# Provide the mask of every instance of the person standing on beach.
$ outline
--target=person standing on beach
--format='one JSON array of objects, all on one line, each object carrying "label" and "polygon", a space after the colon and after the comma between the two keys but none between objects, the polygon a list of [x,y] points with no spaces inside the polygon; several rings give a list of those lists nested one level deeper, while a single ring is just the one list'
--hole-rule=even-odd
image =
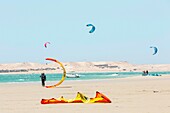
[{"label": "person standing on beach", "polygon": [[146,72],[147,76],[149,74],[147,69]]},{"label": "person standing on beach", "polygon": [[40,77],[41,77],[42,84],[43,88],[45,86],[46,76],[43,72]]}]

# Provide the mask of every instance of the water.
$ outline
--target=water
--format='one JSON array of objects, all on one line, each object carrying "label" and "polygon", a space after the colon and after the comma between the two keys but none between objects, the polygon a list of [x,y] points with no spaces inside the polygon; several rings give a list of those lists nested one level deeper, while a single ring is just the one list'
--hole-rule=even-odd
[{"label": "water", "polygon": [[[80,78],[66,78],[66,82],[68,80],[92,80],[105,79],[118,78],[122,78],[136,76],[140,76],[143,74],[140,72],[99,72],[97,73],[78,73],[80,76]],[[25,82],[39,82],[40,80],[40,74],[0,74],[0,83],[8,83]],[[47,80],[48,81],[59,81],[61,78],[62,74],[46,74]],[[154,72],[155,73],[163,75],[161,76],[168,74],[170,74],[170,72]],[[153,74],[153,72],[149,72],[151,73],[149,74]],[[119,74],[116,74],[117,73]]]}]

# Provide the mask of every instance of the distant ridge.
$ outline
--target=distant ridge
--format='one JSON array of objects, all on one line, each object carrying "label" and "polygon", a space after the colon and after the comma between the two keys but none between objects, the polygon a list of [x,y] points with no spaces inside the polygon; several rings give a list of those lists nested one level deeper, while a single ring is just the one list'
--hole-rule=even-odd
[{"label": "distant ridge", "polygon": [[[170,64],[142,64],[144,65],[131,64],[127,62],[105,62],[101,61],[103,62],[63,62],[64,67],[65,67],[67,72],[73,72],[71,71],[78,72],[134,72],[142,72],[143,70],[156,71],[170,71]],[[48,73],[61,73],[62,71],[59,65],[55,63],[42,64],[38,63],[13,63],[9,64],[0,64],[0,73],[39,73],[43,72]]]}]

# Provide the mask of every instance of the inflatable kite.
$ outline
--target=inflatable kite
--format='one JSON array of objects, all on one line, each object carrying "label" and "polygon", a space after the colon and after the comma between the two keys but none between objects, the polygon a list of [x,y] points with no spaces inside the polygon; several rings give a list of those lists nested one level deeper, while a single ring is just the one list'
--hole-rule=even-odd
[{"label": "inflatable kite", "polygon": [[149,47],[154,49],[154,53],[151,55],[155,55],[158,51],[157,47],[150,46],[152,47]]},{"label": "inflatable kite", "polygon": [[93,98],[88,98],[88,97],[83,95],[82,93],[78,92],[76,98],[74,99],[65,99],[62,95],[61,97],[57,99],[53,98],[49,99],[43,99],[41,100],[41,104],[52,104],[67,103],[111,103],[111,100],[101,93],[97,91],[96,92],[96,96]]},{"label": "inflatable kite", "polygon": [[90,31],[89,32],[89,33],[93,33],[95,30],[95,26],[91,24],[88,24],[85,26],[90,27],[88,26],[92,27]]},{"label": "inflatable kite", "polygon": [[47,44],[50,44],[50,42],[46,42],[44,45],[46,49],[47,48]]},{"label": "inflatable kite", "polygon": [[54,59],[50,58],[46,58],[46,60],[54,61],[55,62],[59,64],[60,64],[60,66],[61,66],[63,70],[63,74],[61,79],[57,84],[49,86],[46,86],[46,88],[56,88],[54,87],[58,86],[65,80],[66,76],[66,71],[63,65],[62,65],[63,64],[58,61]]}]

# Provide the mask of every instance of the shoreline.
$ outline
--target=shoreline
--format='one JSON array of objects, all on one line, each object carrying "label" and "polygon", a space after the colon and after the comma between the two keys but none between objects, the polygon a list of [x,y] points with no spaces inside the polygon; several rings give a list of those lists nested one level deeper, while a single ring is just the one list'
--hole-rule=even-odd
[{"label": "shoreline", "polygon": [[[65,80],[61,85],[64,83],[65,84],[77,82],[77,83],[80,82],[86,83],[87,82],[106,82],[114,80],[123,80],[123,79],[127,80],[132,79],[130,80],[137,79],[141,79],[139,80],[146,79],[144,80],[149,79],[150,79],[154,80],[159,78],[160,79],[164,79],[169,78],[170,80],[170,74],[166,74],[168,75],[158,76],[141,76],[143,75],[139,76],[141,75],[137,76],[131,76],[119,78],[108,78],[96,79],[92,79],[78,80]],[[41,81],[31,81],[27,82],[0,82],[0,84],[28,84],[26,85],[31,84],[41,84]],[[51,83],[51,85],[57,83],[54,81],[46,81],[46,84],[50,85]]]},{"label": "shoreline", "polygon": [[[132,72],[137,73],[141,73],[142,75],[142,71],[81,71],[67,72],[66,70],[66,73],[134,73]],[[9,75],[22,74],[20,75],[25,74],[39,74],[43,73],[50,74],[62,74],[62,72],[53,71],[47,72],[49,71],[40,71],[38,72],[14,72],[4,73],[0,73],[0,75],[8,75],[9,73]],[[170,72],[170,70],[166,70],[168,71],[151,71],[148,73],[154,73],[155,72],[157,73],[162,72],[166,72],[164,73],[168,72],[166,73]]]}]

